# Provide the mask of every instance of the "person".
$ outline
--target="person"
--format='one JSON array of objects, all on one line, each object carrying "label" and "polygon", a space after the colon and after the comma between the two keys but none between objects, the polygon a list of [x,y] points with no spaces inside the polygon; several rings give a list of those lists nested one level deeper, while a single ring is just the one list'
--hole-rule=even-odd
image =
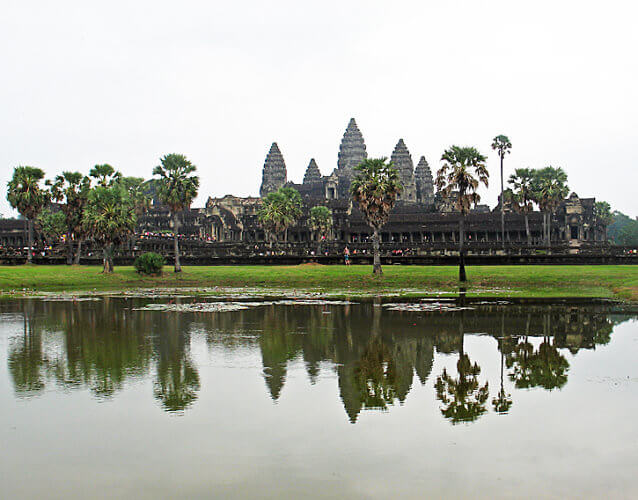
[{"label": "person", "polygon": [[350,265],[349,257],[350,253],[349,248],[346,246],[344,250],[344,261],[346,266]]}]

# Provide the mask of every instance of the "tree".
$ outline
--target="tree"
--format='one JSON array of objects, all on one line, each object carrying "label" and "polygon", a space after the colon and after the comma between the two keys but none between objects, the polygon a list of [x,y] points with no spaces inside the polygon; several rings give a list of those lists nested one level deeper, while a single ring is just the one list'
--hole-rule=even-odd
[{"label": "tree", "polygon": [[136,214],[138,216],[142,215],[150,209],[151,203],[148,193],[148,181],[146,181],[140,177],[123,177],[117,182],[121,182],[124,187],[127,191],[134,205]]},{"label": "tree", "polygon": [[617,245],[634,246],[638,246],[638,221],[618,211],[614,211],[612,215],[613,220],[608,229],[608,234],[611,241]]},{"label": "tree", "polygon": [[38,168],[27,166],[19,166],[14,169],[13,177],[8,183],[7,199],[12,207],[27,219],[28,231],[28,249],[27,262],[32,263],[33,243],[33,224],[48,201],[48,196],[45,190],[41,187],[40,183],[44,177],[44,171]]},{"label": "tree", "polygon": [[178,237],[179,221],[179,213],[190,207],[193,200],[198,194],[199,180],[198,176],[192,174],[196,171],[196,167],[182,154],[169,154],[160,159],[161,165],[155,167],[153,174],[159,177],[157,189],[159,198],[162,203],[169,207],[173,220],[174,244],[174,272],[181,272]]},{"label": "tree", "polygon": [[319,243],[319,249],[321,240],[331,230],[333,223],[332,212],[328,207],[322,206],[316,206],[311,208],[310,213],[310,226],[312,230],[316,232]]},{"label": "tree", "polygon": [[529,168],[520,168],[515,170],[515,173],[510,176],[508,183],[512,186],[513,202],[514,209],[518,212],[523,214],[525,219],[525,226],[528,244],[531,244],[531,235],[529,227],[529,213],[533,211],[534,193],[534,171]]},{"label": "tree", "polygon": [[454,204],[460,213],[459,224],[459,280],[464,283],[467,279],[465,269],[464,252],[464,220],[472,205],[476,205],[480,200],[480,195],[476,192],[481,182],[487,187],[489,175],[485,163],[487,158],[473,147],[466,147],[452,146],[443,153],[442,157],[443,165],[438,171],[435,183],[438,189],[444,197],[454,197]]},{"label": "tree", "polygon": [[354,168],[355,175],[350,188],[352,197],[357,203],[367,223],[373,229],[373,274],[382,275],[382,271],[380,255],[380,244],[379,231],[387,223],[390,213],[396,202],[397,197],[403,189],[397,170],[392,162],[387,162],[387,157],[372,159],[366,159]]},{"label": "tree", "polygon": [[534,171],[534,197],[544,215],[544,224],[545,238],[547,246],[551,246],[551,219],[555,211],[563,200],[567,197],[569,190],[567,184],[567,174],[560,168],[556,168],[549,166],[542,169]]},{"label": "tree", "polygon": [[113,273],[113,246],[121,242],[134,231],[137,220],[134,203],[126,189],[121,183],[115,183],[109,186],[99,185],[90,191],[87,206],[83,216],[83,226],[93,240],[102,244],[103,248],[103,257],[104,273]]},{"label": "tree", "polygon": [[596,222],[598,225],[603,227],[604,235],[604,241],[607,242],[608,240],[607,232],[608,226],[614,221],[613,216],[611,212],[611,207],[609,203],[605,201],[595,202],[594,213],[596,218]]},{"label": "tree", "polygon": [[56,176],[53,182],[47,182],[50,186],[51,198],[55,201],[61,203],[60,208],[64,218],[65,231],[67,248],[67,265],[73,263],[73,240],[77,241],[77,252],[75,255],[75,263],[79,265],[83,235],[82,219],[83,213],[87,203],[90,189],[90,179],[79,172],[71,172],[65,171],[60,175]]},{"label": "tree", "polygon": [[88,174],[95,179],[98,186],[107,187],[111,185],[115,182],[121,177],[121,173],[115,170],[111,165],[107,164],[102,164],[94,166]]},{"label": "tree", "polygon": [[493,150],[497,151],[500,159],[500,170],[501,192],[501,201],[500,205],[501,211],[501,223],[502,241],[503,247],[505,244],[505,230],[504,207],[504,187],[503,166],[504,156],[511,152],[512,145],[508,137],[504,135],[499,135],[494,138],[491,146]]},{"label": "tree", "polygon": [[287,231],[289,227],[293,226],[301,215],[302,200],[300,194],[294,188],[288,187],[282,187],[276,191],[269,193],[264,199],[261,207],[258,212],[258,218],[261,225],[268,234],[276,239],[277,235],[284,233],[284,241],[287,241]]},{"label": "tree", "polygon": [[39,215],[37,219],[37,224],[47,240],[54,240],[57,244],[66,233],[66,219],[64,214],[61,211],[53,212],[49,209],[44,209]]}]

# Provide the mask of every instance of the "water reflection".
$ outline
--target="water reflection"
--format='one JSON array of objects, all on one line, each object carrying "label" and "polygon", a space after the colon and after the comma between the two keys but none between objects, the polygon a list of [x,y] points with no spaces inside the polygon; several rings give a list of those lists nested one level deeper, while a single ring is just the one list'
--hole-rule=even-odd
[{"label": "water reflection", "polygon": [[164,409],[170,412],[180,412],[191,406],[197,399],[200,388],[199,373],[190,355],[190,335],[187,322],[183,321],[179,314],[160,314],[148,319],[155,328],[153,338],[157,360],[156,365],[156,376],[154,382],[154,396],[160,402]]},{"label": "water reflection", "polygon": [[[614,325],[630,317],[611,314],[602,306],[575,307],[559,306],[483,306],[470,310],[446,312],[389,312],[374,304],[342,306],[263,306],[241,311],[207,314],[134,311],[135,301],[109,298],[88,302],[52,302],[25,300],[0,304],[0,312],[20,315],[23,331],[11,337],[7,355],[9,373],[17,396],[26,399],[43,393],[47,387],[69,390],[86,388],[97,398],[110,399],[136,379],[152,381],[153,395],[164,411],[182,413],[195,405],[202,387],[198,359],[192,352],[193,336],[200,334],[212,353],[218,346],[231,353],[259,353],[262,365],[262,376],[271,399],[276,402],[281,398],[291,365],[302,361],[311,384],[316,384],[323,373],[336,374],[339,396],[350,422],[355,423],[363,410],[386,411],[392,406],[404,404],[415,383],[433,387],[433,404],[439,405],[442,416],[453,424],[474,421],[488,412],[489,400],[494,413],[507,414],[515,403],[515,390],[540,388],[549,391],[562,388],[568,383],[569,365],[567,354],[609,343]],[[485,364],[466,345],[469,334],[493,337],[498,354],[500,379],[493,392],[479,364]],[[436,362],[438,376],[429,380]]]}]

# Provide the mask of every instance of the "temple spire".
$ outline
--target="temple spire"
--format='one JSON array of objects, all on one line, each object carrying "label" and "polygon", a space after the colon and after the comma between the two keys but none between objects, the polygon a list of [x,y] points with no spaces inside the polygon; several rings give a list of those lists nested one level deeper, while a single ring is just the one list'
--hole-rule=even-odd
[{"label": "temple spire", "polygon": [[317,182],[321,181],[322,176],[320,171],[314,158],[312,158],[306,170],[303,181],[303,184],[308,184],[313,182]]},{"label": "temple spire", "polygon": [[349,198],[349,188],[352,176],[352,169],[367,158],[367,153],[365,143],[361,132],[358,127],[354,118],[351,118],[342,139],[339,150],[337,168],[335,172],[339,180],[338,190],[339,192],[339,197]]},{"label": "temple spire", "polygon": [[434,202],[434,190],[433,177],[428,163],[424,156],[421,157],[415,169],[415,178],[417,194],[417,202],[432,208]]},{"label": "temple spire", "polygon": [[400,179],[403,186],[403,190],[400,196],[400,200],[411,201],[416,201],[416,188],[414,176],[414,168],[412,159],[408,149],[403,140],[404,139],[400,139],[395,147],[391,157],[392,162],[398,170]]},{"label": "temple spire", "polygon": [[287,171],[283,156],[276,142],[273,142],[266,158],[263,169],[262,180],[260,191],[260,196],[264,197],[269,193],[277,190],[287,182]]}]

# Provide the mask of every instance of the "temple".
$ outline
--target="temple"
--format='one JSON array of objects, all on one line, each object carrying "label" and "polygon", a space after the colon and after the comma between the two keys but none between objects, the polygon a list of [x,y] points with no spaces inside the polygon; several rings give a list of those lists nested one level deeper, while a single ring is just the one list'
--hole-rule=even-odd
[{"label": "temple", "polygon": [[[354,167],[367,157],[365,140],[354,118],[349,122],[339,146],[337,165],[328,176],[322,174],[314,158],[310,160],[301,184],[288,180],[284,158],[276,143],[272,145],[264,163],[260,193],[262,197],[284,185],[295,188],[304,199],[304,213],[297,225],[289,230],[290,243],[312,241],[313,235],[308,225],[308,211],[315,205],[329,206],[333,214],[333,228],[331,240],[347,243],[365,243],[372,233],[356,206],[352,204],[349,190]],[[425,157],[421,156],[415,168],[411,153],[401,137],[389,157],[398,170],[403,189],[388,223],[381,232],[382,243],[436,244],[453,247],[458,240],[458,217],[452,201],[435,192],[432,171]],[[199,226],[190,230],[204,237],[211,237],[220,242],[263,242],[267,238],[258,223],[257,214],[260,198],[239,198],[231,195],[220,198],[209,197],[205,206],[199,213]],[[579,198],[574,192],[561,205],[552,218],[552,241],[569,243],[573,248],[587,242],[603,242],[606,229],[596,220],[594,212],[595,198]],[[489,247],[501,242],[499,205],[492,210],[486,205],[477,205],[467,217],[468,244]],[[527,244],[524,217],[506,206],[506,228],[505,243],[512,245]],[[533,245],[542,245],[542,213],[533,211],[529,216],[531,237]]]},{"label": "temple", "polygon": [[[267,237],[257,218],[263,197],[285,185],[296,189],[303,198],[303,213],[296,225],[287,231],[287,251],[290,255],[314,251],[317,235],[309,228],[309,212],[312,207],[322,205],[331,208],[334,223],[326,242],[337,253],[346,243],[365,253],[372,232],[355,204],[351,202],[350,187],[356,166],[368,156],[363,135],[354,118],[349,121],[339,146],[337,164],[329,175],[323,175],[315,159],[310,158],[301,184],[289,180],[284,156],[277,143],[273,142],[264,160],[259,197],[238,197],[230,195],[221,198],[209,197],[203,207],[182,212],[179,232],[183,235],[185,252],[194,256],[237,255],[264,255]],[[387,253],[409,249],[419,255],[450,255],[458,248],[458,216],[452,200],[435,191],[432,171],[425,157],[421,155],[415,168],[412,154],[404,140],[400,138],[389,157],[398,170],[403,189],[386,225],[381,232],[382,250]],[[466,217],[467,250],[471,254],[491,254],[509,249],[517,252],[524,248],[530,253],[545,245],[543,238],[543,214],[537,211],[528,214],[532,242],[528,242],[524,216],[505,205],[505,241],[501,241],[500,204],[493,209],[485,205],[476,205]],[[580,198],[574,192],[560,204],[551,218],[551,244],[554,250],[575,253],[588,248],[600,248],[606,241],[606,226],[595,217],[595,198]],[[137,248],[171,253],[170,244],[162,241],[162,236],[173,231],[172,221],[166,208],[155,202],[150,211],[138,218],[137,232],[142,241]],[[0,225],[0,245],[7,247],[20,247],[26,244],[24,221],[4,219]],[[198,242],[208,243],[205,249]]]}]

